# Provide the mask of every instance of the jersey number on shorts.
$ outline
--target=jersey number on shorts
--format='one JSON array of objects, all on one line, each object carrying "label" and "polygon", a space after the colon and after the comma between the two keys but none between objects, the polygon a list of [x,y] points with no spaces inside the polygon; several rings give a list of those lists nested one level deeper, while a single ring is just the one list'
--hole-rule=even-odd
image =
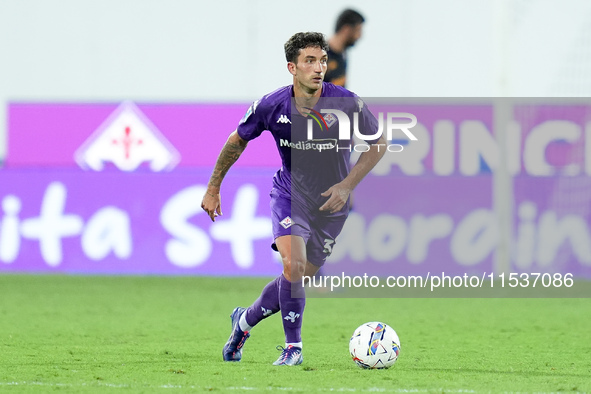
[{"label": "jersey number on shorts", "polygon": [[332,248],[335,241],[331,239],[325,239],[324,242],[324,248],[323,253],[330,254],[332,253]]}]

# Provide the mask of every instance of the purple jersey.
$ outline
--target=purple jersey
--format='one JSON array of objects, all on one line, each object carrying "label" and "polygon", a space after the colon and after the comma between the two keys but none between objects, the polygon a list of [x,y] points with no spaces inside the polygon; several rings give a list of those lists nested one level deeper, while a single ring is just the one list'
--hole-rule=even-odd
[{"label": "purple jersey", "polygon": [[[274,176],[273,187],[276,192],[295,199],[309,209],[318,209],[328,198],[320,195],[329,188],[340,182],[348,175],[350,154],[355,143],[352,139],[339,139],[340,123],[335,115],[321,113],[321,109],[336,109],[349,115],[351,128],[348,132],[352,137],[353,113],[357,113],[357,123],[362,134],[373,135],[378,131],[378,122],[358,96],[346,89],[329,83],[323,83],[320,99],[308,116],[303,116],[294,107],[293,85],[283,87],[254,102],[240,122],[237,131],[242,139],[249,141],[259,136],[265,130],[270,131],[274,138],[282,161],[282,167]],[[342,211],[336,215],[349,212],[347,203]]]}]

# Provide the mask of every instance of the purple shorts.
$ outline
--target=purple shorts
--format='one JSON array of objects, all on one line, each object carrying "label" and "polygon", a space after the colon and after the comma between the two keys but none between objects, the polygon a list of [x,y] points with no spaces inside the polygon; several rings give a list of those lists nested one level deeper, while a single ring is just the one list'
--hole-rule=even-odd
[{"label": "purple shorts", "polygon": [[[295,201],[279,194],[273,191],[271,194],[271,201],[272,223],[274,239],[287,235],[294,235],[301,236],[304,240],[306,244],[307,259],[313,264],[320,267],[324,264],[326,259],[332,252],[336,238],[340,233],[348,215],[328,216],[319,211],[315,212],[305,208]],[[275,243],[273,243],[272,248],[277,251]]]}]

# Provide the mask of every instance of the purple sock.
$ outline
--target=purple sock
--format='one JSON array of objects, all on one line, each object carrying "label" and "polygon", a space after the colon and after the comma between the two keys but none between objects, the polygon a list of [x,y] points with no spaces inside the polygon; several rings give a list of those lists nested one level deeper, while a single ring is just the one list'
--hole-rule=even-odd
[{"label": "purple sock", "polygon": [[267,317],[272,315],[280,310],[279,303],[279,285],[282,274],[281,276],[268,283],[263,290],[259,298],[247,309],[245,319],[248,324],[253,327],[262,320]]},{"label": "purple sock", "polygon": [[[279,302],[282,316],[282,320],[286,339],[286,343],[296,343],[301,342],[301,334],[302,320],[305,304],[305,292],[301,281],[292,283],[287,280],[282,274],[279,283]],[[292,289],[293,291],[293,298],[292,295]]]}]

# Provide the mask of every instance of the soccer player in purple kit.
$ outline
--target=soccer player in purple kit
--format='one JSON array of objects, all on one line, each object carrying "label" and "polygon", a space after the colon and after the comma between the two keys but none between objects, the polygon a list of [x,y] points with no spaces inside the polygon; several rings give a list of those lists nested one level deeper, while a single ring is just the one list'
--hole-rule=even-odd
[{"label": "soccer player in purple kit", "polygon": [[[344,88],[323,81],[327,68],[327,43],[322,33],[295,33],[284,45],[288,71],[293,75],[293,84],[279,89],[254,102],[229,138],[220,152],[201,205],[213,221],[222,214],[220,191],[222,180],[230,168],[237,160],[249,142],[266,130],[270,131],[275,139],[282,161],[282,168],[274,175],[271,196],[272,222],[274,238],[273,248],[280,253],[283,266],[283,273],[265,286],[259,298],[248,308],[236,307],[231,315],[232,332],[223,350],[223,360],[228,361],[241,361],[243,344],[249,338],[251,329],[263,319],[280,311],[286,340],[286,344],[274,365],[297,365],[303,362],[301,330],[305,299],[302,277],[315,275],[330,253],[348,215],[350,194],[357,185],[378,162],[386,151],[384,137],[374,138],[366,151],[362,153],[354,167],[349,169],[350,147],[340,149],[335,116],[332,122],[317,122],[323,139],[309,141],[306,126],[313,124],[307,120],[320,113],[314,109],[321,99],[337,100],[344,112],[358,112],[358,129],[368,135],[375,135],[378,128],[377,120],[357,96]],[[334,106],[335,101],[328,101]]]}]

